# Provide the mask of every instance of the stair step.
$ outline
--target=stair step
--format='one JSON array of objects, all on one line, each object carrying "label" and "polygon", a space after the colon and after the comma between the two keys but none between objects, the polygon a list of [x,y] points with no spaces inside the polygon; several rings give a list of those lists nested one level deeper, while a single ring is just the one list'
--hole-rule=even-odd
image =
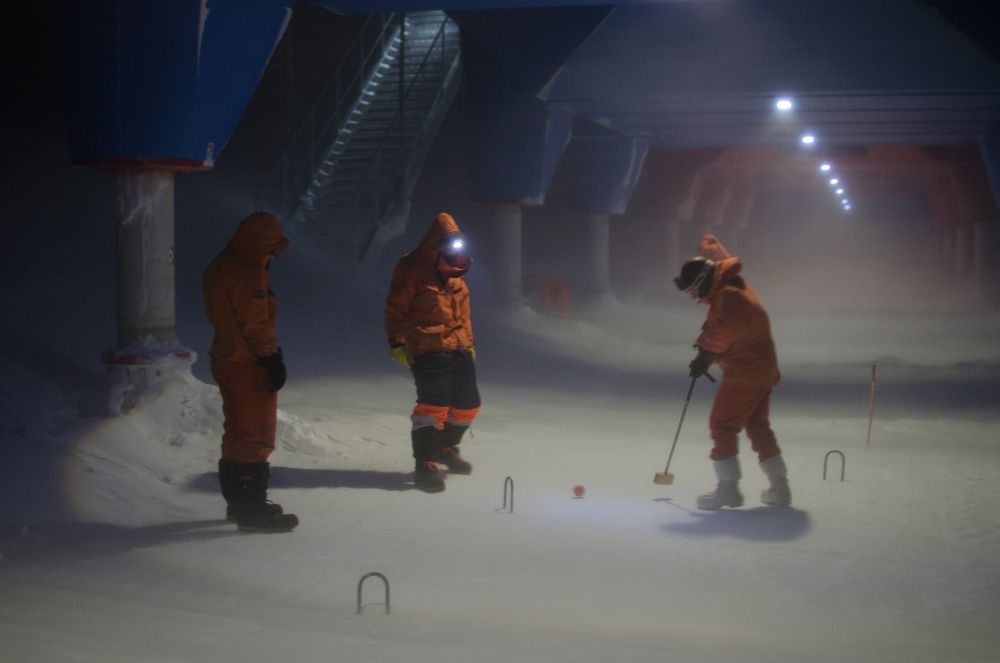
[{"label": "stair step", "polygon": [[[396,49],[395,57],[379,66],[378,84],[364,91],[363,103],[357,105],[350,126],[325,153],[323,172],[310,177],[310,193],[313,197],[312,207],[306,211],[307,232],[317,246],[329,247],[332,253],[355,262],[387,211],[398,203],[401,170],[412,167],[409,160],[423,141],[429,115],[440,98],[444,81],[459,53],[461,31],[438,10],[406,15],[405,49]],[[407,95],[401,107],[399,97],[401,84]]]}]

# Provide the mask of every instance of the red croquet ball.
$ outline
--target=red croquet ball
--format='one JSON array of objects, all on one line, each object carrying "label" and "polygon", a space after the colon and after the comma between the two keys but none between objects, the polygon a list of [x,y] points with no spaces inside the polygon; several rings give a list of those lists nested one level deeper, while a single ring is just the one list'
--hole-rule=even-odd
[{"label": "red croquet ball", "polygon": [[579,498],[583,497],[585,493],[585,489],[583,485],[575,485],[573,488],[573,493],[575,497]]}]

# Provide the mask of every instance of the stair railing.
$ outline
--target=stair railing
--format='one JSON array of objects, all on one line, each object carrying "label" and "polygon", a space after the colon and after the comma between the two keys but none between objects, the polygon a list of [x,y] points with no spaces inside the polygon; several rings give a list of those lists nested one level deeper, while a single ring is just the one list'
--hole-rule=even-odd
[{"label": "stair railing", "polygon": [[257,196],[257,207],[267,200],[268,193],[273,187],[277,187],[279,210],[285,216],[291,215],[299,205],[299,198],[305,191],[318,168],[322,157],[332,144],[347,120],[362,91],[363,86],[402,26],[402,13],[373,14],[366,19],[335,69],[324,85],[304,119],[292,136],[281,157],[266,179]]},{"label": "stair railing", "polygon": [[[446,38],[449,19],[444,18],[419,66],[409,82],[389,123],[379,138],[374,154],[367,164],[352,195],[351,209],[356,237],[360,240],[367,234],[359,248],[358,261],[362,260],[368,251],[377,232],[379,223],[394,209],[404,206],[419,174],[419,165],[415,158],[421,152],[425,154],[429,146],[423,145],[425,135],[431,126],[430,120],[435,108],[446,94],[454,89],[450,85],[457,69],[458,51],[449,63]],[[404,140],[406,136],[405,127],[407,103],[412,97],[416,85],[427,77],[432,64],[447,70],[441,77],[441,83],[428,107],[429,114],[411,141],[415,148],[411,151]],[[371,209],[373,223],[363,224],[362,198],[365,191],[374,192],[374,200]],[[391,156],[386,148],[386,141],[394,136],[399,138],[397,149]],[[394,177],[386,177],[386,172],[394,169],[398,171]],[[375,187],[366,186],[373,182]]]}]

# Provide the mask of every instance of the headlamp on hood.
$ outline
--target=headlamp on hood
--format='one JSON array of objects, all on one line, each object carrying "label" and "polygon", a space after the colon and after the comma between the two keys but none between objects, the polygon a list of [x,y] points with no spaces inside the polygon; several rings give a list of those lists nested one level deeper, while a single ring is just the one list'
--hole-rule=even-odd
[{"label": "headlamp on hood", "polygon": [[463,235],[459,233],[454,233],[446,236],[438,245],[438,249],[441,254],[446,256],[451,255],[465,254],[466,244],[465,239]]},{"label": "headlamp on hood", "polygon": [[467,244],[463,235],[459,233],[454,233],[446,236],[438,245],[438,250],[441,257],[449,266],[466,272],[471,265],[471,260],[467,253]]}]

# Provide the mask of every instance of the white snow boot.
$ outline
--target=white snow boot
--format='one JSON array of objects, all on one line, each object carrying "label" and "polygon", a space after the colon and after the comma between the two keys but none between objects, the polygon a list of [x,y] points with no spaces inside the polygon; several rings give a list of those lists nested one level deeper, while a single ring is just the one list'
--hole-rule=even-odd
[{"label": "white snow boot", "polygon": [[763,490],[761,494],[761,500],[765,505],[781,507],[791,506],[791,495],[787,477],[787,469],[782,455],[778,454],[760,463],[761,468],[771,484],[769,488]]},{"label": "white snow boot", "polygon": [[728,459],[716,461],[713,463],[719,482],[714,492],[697,496],[697,508],[704,510],[718,510],[724,507],[738,507],[743,505],[744,499],[739,489],[738,484],[741,474],[738,457],[734,457]]}]

